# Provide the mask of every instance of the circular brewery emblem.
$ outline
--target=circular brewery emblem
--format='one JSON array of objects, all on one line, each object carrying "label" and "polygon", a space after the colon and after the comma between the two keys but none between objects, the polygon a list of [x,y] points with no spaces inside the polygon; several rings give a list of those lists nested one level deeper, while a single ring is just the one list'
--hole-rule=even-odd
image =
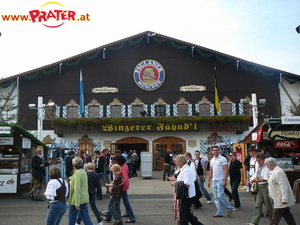
[{"label": "circular brewery emblem", "polygon": [[158,89],[163,83],[165,79],[165,71],[163,67],[160,63],[156,61],[151,59],[147,59],[142,61],[138,63],[134,70],[133,76],[134,80],[138,87],[144,90],[148,91],[152,91]]}]

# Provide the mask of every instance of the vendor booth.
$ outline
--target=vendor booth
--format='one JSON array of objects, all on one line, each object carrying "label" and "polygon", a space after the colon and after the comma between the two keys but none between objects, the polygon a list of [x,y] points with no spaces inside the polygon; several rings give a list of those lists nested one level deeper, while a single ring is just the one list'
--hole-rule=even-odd
[{"label": "vendor booth", "polygon": [[44,153],[45,153],[47,146],[46,146],[31,134],[19,125],[1,124],[0,127],[0,195],[5,195],[9,194],[16,195],[30,190],[31,172],[31,159],[37,147],[44,149]]},{"label": "vendor booth", "polygon": [[266,154],[271,156],[277,160],[278,164],[286,173],[290,183],[293,188],[294,181],[300,178],[300,150],[299,146],[300,136],[300,123],[297,125],[297,121],[293,120],[293,122],[285,122],[290,120],[285,117],[280,118],[268,118],[263,121],[248,134],[241,142],[245,144],[246,150],[252,145],[256,144],[259,150]]}]

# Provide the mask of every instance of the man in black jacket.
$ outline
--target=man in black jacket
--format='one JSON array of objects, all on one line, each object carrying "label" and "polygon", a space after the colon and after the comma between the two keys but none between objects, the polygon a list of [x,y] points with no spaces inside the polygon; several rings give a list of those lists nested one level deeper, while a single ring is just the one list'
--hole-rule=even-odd
[{"label": "man in black jacket", "polygon": [[95,150],[94,152],[95,156],[95,172],[97,173],[100,184],[99,188],[98,186],[97,189],[97,200],[102,200],[102,191],[101,182],[105,171],[104,170],[104,166],[106,162],[105,161],[105,157],[102,155],[101,155],[99,150]]},{"label": "man in black jacket", "polygon": [[167,180],[166,179],[166,175],[168,178],[170,175],[170,170],[171,160],[170,151],[168,148],[165,152],[164,157],[164,164],[163,177],[163,181]]},{"label": "man in black jacket", "polygon": [[76,153],[72,150],[68,152],[68,157],[66,159],[65,168],[66,166],[66,171],[65,173],[68,179],[71,175],[72,176],[73,167],[72,162],[73,157],[74,159],[75,154]]},{"label": "man in black jacket", "polygon": [[[48,163],[44,163],[42,157],[42,149],[37,148],[36,151],[36,155],[32,157],[31,163],[32,169],[33,184],[34,186],[30,192],[30,194],[29,196],[32,201],[44,201],[40,196],[43,185],[43,181],[44,167],[50,164]],[[37,196],[38,197],[34,198],[34,193],[36,189],[37,191]]]}]

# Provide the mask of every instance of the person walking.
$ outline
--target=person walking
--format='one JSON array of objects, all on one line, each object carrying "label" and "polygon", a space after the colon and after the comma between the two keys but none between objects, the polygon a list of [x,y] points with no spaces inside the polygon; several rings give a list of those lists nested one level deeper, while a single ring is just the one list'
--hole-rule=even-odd
[{"label": "person walking", "polygon": [[95,172],[97,173],[100,184],[99,188],[98,186],[97,189],[97,200],[102,200],[102,193],[101,180],[102,182],[105,166],[105,157],[101,155],[99,150],[95,150],[94,152],[95,156]]},{"label": "person walking", "polygon": [[69,204],[69,214],[68,223],[69,225],[73,225],[75,224],[78,213],[79,213],[85,225],[93,225],[93,224],[89,216],[87,204],[89,202],[88,185],[88,180],[86,172],[82,169],[83,165],[83,160],[79,157],[77,157],[72,160],[72,163],[74,168],[74,172],[71,178],[70,185],[70,192],[68,204]]},{"label": "person walking", "polygon": [[243,184],[244,182],[243,167],[241,162],[236,158],[236,152],[231,152],[229,156],[230,158],[229,171],[230,183],[232,191],[232,194],[234,202],[234,206],[233,210],[235,211],[239,211],[241,207],[238,190],[241,180]]},{"label": "person walking", "polygon": [[[194,181],[196,181],[197,177],[196,171],[196,167],[193,158],[192,160],[192,156],[190,152],[186,152],[185,155],[185,156],[187,160],[187,165],[190,166],[191,170],[194,174]],[[193,207],[193,209],[198,209],[202,207],[202,205],[199,199],[200,199],[200,196],[195,195],[194,199],[193,197],[193,203],[192,201]],[[198,188],[200,189],[199,186]]]},{"label": "person walking", "polygon": [[156,150],[156,152],[154,156],[155,162],[155,166],[154,170],[156,171],[160,171],[160,162],[161,156],[158,150]]},{"label": "person walking", "polygon": [[[249,180],[251,180],[252,176],[256,173],[259,168],[259,166],[256,160],[256,159],[258,153],[258,149],[254,147],[250,147],[248,150],[248,152],[251,158],[250,159],[249,168],[250,166],[249,175]],[[255,201],[256,201],[257,193],[258,192],[251,192],[253,196]],[[249,183],[251,183],[250,181]]]},{"label": "person walking", "polygon": [[133,150],[132,157],[133,163],[133,167],[132,169],[133,173],[133,177],[137,176],[137,168],[139,157],[136,150]]},{"label": "person walking", "polygon": [[256,200],[255,207],[251,220],[251,223],[246,223],[246,225],[258,225],[262,214],[262,205],[265,204],[266,210],[266,214],[271,222],[272,218],[272,206],[268,193],[268,180],[270,176],[270,170],[269,170],[264,162],[265,161],[265,157],[263,153],[258,153],[256,157],[257,165],[258,163],[259,167],[255,174],[253,175],[251,179],[251,183],[257,182],[258,184],[257,196]]},{"label": "person walking", "polygon": [[227,211],[227,216],[231,215],[233,209],[229,202],[226,198],[224,194],[224,189],[227,185],[228,169],[228,163],[225,157],[221,156],[221,152],[218,146],[214,146],[213,149],[213,153],[214,157],[211,159],[210,164],[210,168],[208,180],[208,187],[210,187],[211,178],[213,180],[212,185],[214,197],[214,201],[217,208],[217,213],[212,216],[216,218],[219,217],[223,217],[223,213],[222,206],[223,205],[226,207]]},{"label": "person walking", "polygon": [[268,180],[268,185],[269,195],[272,200],[274,204],[273,215],[270,225],[278,225],[282,217],[283,217],[288,225],[296,225],[295,219],[291,213],[290,208],[294,204],[296,200],[291,187],[288,179],[285,172],[278,166],[276,160],[270,157],[265,160],[265,163],[271,174]]},{"label": "person walking", "polygon": [[68,157],[66,158],[65,169],[66,169],[65,173],[67,178],[71,177],[72,175],[73,168],[72,161],[73,157],[74,159],[75,154],[76,153],[72,150],[68,152]]},{"label": "person walking", "polygon": [[126,159],[126,163],[129,169],[129,177],[131,178],[133,175],[133,159],[132,155],[133,151],[131,150],[130,149]]},{"label": "person walking", "polygon": [[166,179],[166,175],[168,178],[170,175],[171,158],[170,154],[171,152],[168,148],[165,152],[164,157],[164,164],[163,177],[163,181],[167,180]]},{"label": "person walking", "polygon": [[200,189],[204,195],[207,200],[207,204],[210,204],[212,199],[210,195],[206,189],[205,189],[204,185],[206,177],[206,164],[205,159],[201,158],[200,157],[200,152],[201,151],[197,150],[194,152],[195,158],[195,160],[194,160],[196,168],[197,177],[197,181],[199,185]]},{"label": "person walking", "polygon": [[[33,184],[34,186],[30,192],[30,194],[29,196],[32,201],[45,201],[40,197],[41,191],[42,193],[44,174],[44,167],[49,165],[49,163],[44,163],[42,157],[42,149],[38,148],[36,150],[36,155],[32,157],[31,163],[32,165],[32,170]],[[37,189],[37,196],[38,197],[34,198],[34,193]]]},{"label": "person walking", "polygon": [[249,184],[250,180],[250,174],[249,176],[250,168],[250,161],[251,157],[249,153],[249,151],[246,157],[245,156],[244,164],[246,167],[246,192],[250,192],[250,188],[251,188]]},{"label": "person walking", "polygon": [[203,225],[202,223],[198,221],[198,218],[193,215],[190,210],[193,200],[193,199],[196,195],[195,184],[195,172],[191,170],[193,169],[187,164],[187,160],[185,156],[181,154],[180,154],[175,157],[176,164],[179,168],[180,171],[177,177],[176,182],[176,186],[178,190],[178,185],[182,185],[187,188],[187,196],[185,196],[185,198],[180,199],[180,224],[183,225],[188,225],[189,222],[194,225]]},{"label": "person walking", "polygon": [[[84,165],[86,165],[85,168],[87,173],[88,181],[88,186],[89,202],[92,210],[97,220],[97,224],[95,225],[103,225],[102,218],[98,209],[95,202],[95,192],[96,188],[100,186],[100,183],[98,179],[98,175],[95,172],[95,165],[91,162],[89,162]],[[81,215],[79,212],[78,215],[75,225],[80,225],[80,224],[82,220]],[[88,161],[89,157],[90,156],[86,157],[86,162]]]},{"label": "person walking", "polygon": [[[125,223],[135,223],[136,221],[136,219],[133,211],[128,197],[129,181],[129,171],[128,167],[126,163],[125,164],[126,160],[121,154],[117,154],[117,152],[113,159],[113,164],[118,164],[121,168],[121,170],[120,171],[123,177],[123,185],[124,183],[123,190],[122,198],[125,208],[126,212],[123,214],[120,215],[123,217],[129,217],[129,220],[125,221]],[[112,214],[111,216],[111,214],[108,210],[105,217],[103,217],[104,222],[105,221],[106,221],[110,222]]]},{"label": "person walking", "polygon": [[114,180],[112,184],[107,184],[106,182],[106,186],[111,187],[112,187],[110,201],[108,205],[108,210],[112,216],[116,220],[115,225],[123,225],[120,208],[120,202],[121,198],[123,195],[123,186],[124,186],[122,173],[120,171],[121,168],[120,167],[118,164],[114,164],[110,169],[114,175],[115,176]]},{"label": "person walking", "polygon": [[68,185],[61,177],[61,172],[58,167],[51,167],[49,173],[49,177],[52,179],[48,182],[47,187],[44,195],[49,201],[49,207],[48,205],[49,210],[47,218],[47,225],[59,225],[63,216],[65,213],[67,208],[66,199],[69,190],[68,189]]}]

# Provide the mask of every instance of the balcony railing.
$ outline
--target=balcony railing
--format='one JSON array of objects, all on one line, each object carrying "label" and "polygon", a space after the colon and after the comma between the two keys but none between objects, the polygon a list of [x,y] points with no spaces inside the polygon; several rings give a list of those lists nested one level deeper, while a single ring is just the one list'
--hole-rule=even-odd
[{"label": "balcony railing", "polygon": [[234,116],[225,116],[203,117],[150,117],[128,118],[86,118],[64,119],[55,119],[52,121],[52,125],[56,134],[64,134],[87,133],[93,134],[94,133],[141,133],[162,132],[160,133],[169,132],[198,132],[221,131],[242,132],[249,129],[249,116],[239,115]]}]

